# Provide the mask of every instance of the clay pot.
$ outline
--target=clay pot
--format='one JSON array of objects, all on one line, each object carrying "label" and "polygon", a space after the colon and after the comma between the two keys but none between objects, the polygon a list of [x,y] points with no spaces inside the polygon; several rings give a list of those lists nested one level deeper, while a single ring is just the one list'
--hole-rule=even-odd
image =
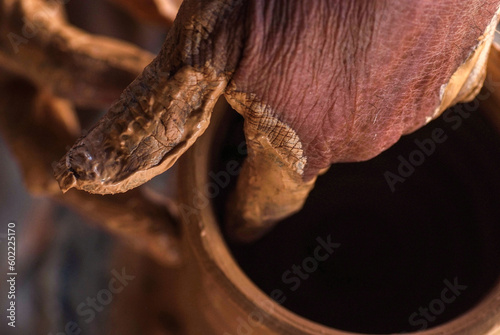
[{"label": "clay pot", "polygon": [[[208,176],[214,157],[212,150],[214,141],[220,140],[220,131],[224,117],[221,113],[214,113],[214,118],[209,128],[203,136],[181,160],[179,179],[180,191],[180,206],[183,234],[184,256],[186,264],[183,283],[189,300],[196,301],[195,305],[190,305],[186,313],[194,316],[186,328],[187,334],[226,335],[257,334],[261,335],[280,334],[312,334],[337,335],[354,333],[335,329],[321,325],[298,315],[285,308],[266,295],[243,271],[235,259],[221,231],[221,223],[214,208],[214,198],[219,195],[204,191],[213,180],[209,180]],[[433,328],[417,333],[423,335],[452,334],[491,335],[500,333],[500,280],[494,278],[492,287],[485,289],[485,293],[478,303],[453,319]],[[264,258],[258,262],[267,262]]]}]

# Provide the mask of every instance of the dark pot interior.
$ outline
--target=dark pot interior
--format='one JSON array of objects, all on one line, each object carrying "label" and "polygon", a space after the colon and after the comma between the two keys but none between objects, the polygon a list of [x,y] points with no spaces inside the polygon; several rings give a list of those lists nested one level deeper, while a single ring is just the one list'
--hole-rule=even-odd
[{"label": "dark pot interior", "polygon": [[[401,139],[396,145],[372,160],[360,163],[333,165],[326,174],[320,177],[303,210],[281,223],[262,239],[252,244],[243,245],[227,241],[232,253],[243,270],[255,284],[268,294],[280,292],[279,299],[284,307],[306,318],[336,329],[364,333],[379,333],[410,332],[437,326],[456,318],[476,305],[490,290],[500,277],[500,137],[477,110],[466,119],[453,111],[418,131]],[[384,175],[387,170],[397,174],[401,156],[407,160],[418,147],[415,142],[433,138],[433,130],[441,128],[447,139],[442,143],[436,143],[434,151],[425,157],[411,174],[407,171],[404,182],[396,183],[392,192]],[[223,171],[227,160],[243,160],[237,149],[242,140],[242,117],[234,116],[226,126],[227,138],[221,139],[221,151],[213,154],[220,158],[211,171]],[[309,272],[302,269],[301,274],[293,273],[293,265],[302,266],[305,259],[312,256],[320,238],[325,241],[330,234],[332,241],[341,244],[327,260],[307,264]],[[215,201],[220,222],[224,222],[224,205],[234,185],[234,179],[232,185],[225,187]],[[455,293],[446,287],[459,283]]]}]

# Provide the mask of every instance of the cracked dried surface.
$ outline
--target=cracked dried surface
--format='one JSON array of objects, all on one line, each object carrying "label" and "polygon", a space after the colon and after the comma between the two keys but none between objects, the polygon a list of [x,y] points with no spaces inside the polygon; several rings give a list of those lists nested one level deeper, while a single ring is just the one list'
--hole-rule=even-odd
[{"label": "cracked dried surface", "polygon": [[65,150],[66,146],[74,141],[79,131],[79,124],[71,104],[66,100],[54,97],[48,92],[39,90],[24,79],[1,72],[0,83],[0,130],[10,150],[18,162],[26,186],[32,194],[50,197],[59,202],[69,206],[94,220],[100,226],[122,237],[137,248],[150,254],[158,261],[164,264],[177,264],[180,260],[177,242],[176,219],[171,215],[172,210],[167,199],[155,199],[140,189],[115,197],[105,196],[96,196],[74,190],[63,195],[53,177],[52,164]]},{"label": "cracked dried surface", "polygon": [[[300,209],[318,174],[334,162],[365,160],[375,156],[396,142],[399,137],[424,125],[450,105],[474,97],[483,82],[485,64],[498,16],[499,1],[446,2],[437,7],[434,1],[408,2],[365,2],[319,1],[304,7],[305,2],[215,0],[207,1],[185,0],[159,55],[128,88],[103,119],[66,154],[55,169],[63,191],[73,187],[102,194],[126,191],[143,183],[168,168],[191,145],[207,126],[215,101],[223,92],[235,109],[245,117],[245,133],[249,146],[249,157],[243,168],[231,206],[233,225],[250,236],[258,236],[276,221]],[[437,19],[441,24],[430,30]]]},{"label": "cracked dried surface", "polygon": [[[91,192],[103,194],[123,192],[138,186],[169,168],[192,144],[201,135],[208,125],[213,107],[226,86],[230,65],[237,56],[228,51],[215,60],[209,60],[209,52],[219,43],[228,42],[223,40],[213,41],[208,38],[214,33],[221,32],[218,38],[228,38],[226,26],[238,18],[232,16],[235,7],[242,6],[239,2],[210,1],[202,3],[192,1],[182,5],[186,13],[180,13],[178,23],[170,30],[161,52],[136,80],[127,88],[119,99],[93,129],[79,140],[59,162],[54,170],[63,192],[73,187]],[[193,17],[190,11],[198,12],[200,17]],[[228,16],[227,20],[222,19],[224,15]]]},{"label": "cracked dried surface", "polygon": [[[84,137],[76,143],[72,149],[55,168],[57,178],[63,191],[76,187],[92,193],[106,194],[124,192],[140,185],[168,169],[187,149],[208,126],[211,112],[225,85],[224,77],[217,78],[187,66],[182,68],[165,83],[158,83],[155,77],[143,78],[135,82],[140,86],[129,88],[119,102],[115,103],[104,119]],[[135,88],[147,90],[147,92],[135,91]]]},{"label": "cracked dried surface", "polygon": [[0,130],[21,171],[26,187],[32,194],[49,197],[91,218],[97,225],[123,237],[128,242],[154,258],[160,263],[172,265],[181,262],[178,247],[176,210],[170,200],[153,194],[144,188],[114,197],[108,196],[96,196],[74,190],[63,195],[53,175],[52,165],[81,134],[79,118],[87,119],[88,115],[78,115],[73,106],[102,108],[107,107],[153,58],[151,54],[132,45],[108,38],[91,35],[73,27],[66,22],[63,8],[55,1],[31,0],[1,0],[0,8]]},{"label": "cracked dried surface", "polygon": [[295,131],[274,116],[272,109],[262,103],[253,95],[243,93],[230,89],[225,92],[229,103],[241,114],[245,117],[245,124],[244,128],[248,151],[248,155],[241,170],[235,190],[227,206],[228,218],[228,227],[233,238],[242,241],[251,241],[261,236],[278,221],[300,210],[314,185],[315,179],[307,182],[303,182],[303,172],[307,160],[303,153],[302,144]]}]

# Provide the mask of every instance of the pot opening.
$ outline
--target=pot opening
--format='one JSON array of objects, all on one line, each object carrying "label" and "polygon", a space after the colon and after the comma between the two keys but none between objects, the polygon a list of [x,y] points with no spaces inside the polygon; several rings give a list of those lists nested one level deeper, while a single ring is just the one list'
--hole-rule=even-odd
[{"label": "pot opening", "polygon": [[[282,222],[260,240],[251,244],[238,244],[226,239],[235,259],[246,274],[260,289],[286,308],[303,317],[332,328],[353,332],[382,334],[423,330],[444,324],[462,315],[480,302],[497,283],[500,273],[500,153],[500,137],[478,111],[458,125],[449,121],[454,115],[434,121],[422,129],[401,139],[396,145],[372,160],[360,163],[336,164],[324,175],[319,178],[303,210]],[[243,118],[232,112],[222,137],[217,139],[220,145],[214,145],[219,151],[210,157],[220,157],[209,170],[214,181],[230,160],[242,161],[244,157]],[[236,180],[234,176],[229,186],[224,186],[214,202],[219,222],[224,222],[225,205]],[[444,140],[439,143],[433,139],[437,129],[441,129]]]}]

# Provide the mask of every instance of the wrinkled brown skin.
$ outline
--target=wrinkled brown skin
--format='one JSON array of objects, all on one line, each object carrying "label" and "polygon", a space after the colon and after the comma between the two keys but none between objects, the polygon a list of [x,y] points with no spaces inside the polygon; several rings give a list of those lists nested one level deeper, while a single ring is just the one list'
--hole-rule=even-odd
[{"label": "wrinkled brown skin", "polygon": [[[126,90],[99,123],[77,142],[56,167],[56,175],[63,191],[76,187],[94,193],[118,193],[136,187],[169,168],[181,154],[187,150],[208,126],[211,111],[219,96],[224,92],[231,70],[236,64],[241,48],[232,38],[238,17],[233,14],[241,12],[241,3],[210,1],[201,2],[184,2],[174,27],[170,30],[163,48],[158,56]],[[199,17],[191,15],[200,12]]]},{"label": "wrinkled brown skin", "polygon": [[75,190],[62,194],[52,174],[52,163],[65,152],[65,148],[75,140],[79,131],[79,122],[69,101],[55,97],[49,92],[38,88],[24,79],[10,73],[0,71],[0,131],[2,136],[18,164],[25,184],[30,193],[37,196],[47,196],[74,209],[93,220],[101,227],[121,237],[139,250],[147,253],[161,264],[176,265],[180,262],[176,226],[177,220],[170,214],[174,212],[166,199],[157,199],[139,188],[117,196],[105,196],[93,195]]},{"label": "wrinkled brown skin", "polygon": [[362,1],[325,0],[321,1],[254,0],[250,1],[222,0],[203,1],[185,0],[160,54],[127,89],[106,115],[86,137],[81,138],[58,164],[56,174],[63,191],[74,187],[97,193],[123,192],[143,183],[170,166],[206,128],[214,102],[223,92],[232,106],[245,117],[245,133],[249,148],[249,154],[238,180],[237,189],[231,200],[229,226],[236,237],[245,241],[257,238],[277,221],[299,210],[313,186],[316,176],[332,163],[360,161],[372,158],[395,143],[400,137],[421,127],[454,103],[472,98],[480,87],[500,1],[482,0],[412,1],[408,0]]},{"label": "wrinkled brown skin", "polygon": [[0,0],[0,66],[15,72],[55,95],[69,99],[78,106],[96,108],[107,108],[123,90],[144,68],[153,59],[153,55],[130,44],[105,37],[90,35],[68,24],[62,6],[57,5],[58,1],[34,0]]}]

